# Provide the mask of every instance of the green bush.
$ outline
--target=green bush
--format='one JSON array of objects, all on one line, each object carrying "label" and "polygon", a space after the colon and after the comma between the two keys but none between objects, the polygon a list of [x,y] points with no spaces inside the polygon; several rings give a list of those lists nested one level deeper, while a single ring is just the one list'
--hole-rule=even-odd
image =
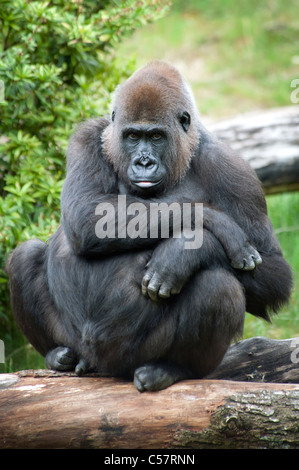
[{"label": "green bush", "polygon": [[[3,268],[6,257],[16,245],[27,239],[36,237],[46,240],[58,227],[60,215],[60,196],[65,170],[65,152],[68,139],[75,123],[90,117],[107,113],[111,93],[119,81],[132,72],[132,60],[117,57],[117,46],[121,39],[139,27],[163,15],[169,3],[162,0],[119,1],[105,0],[53,0],[49,1],[1,0],[0,17],[0,85],[5,88],[0,101],[0,267]],[[0,273],[0,337],[5,343],[7,354],[16,346],[14,339],[18,336],[10,312],[7,277],[1,268]]]}]

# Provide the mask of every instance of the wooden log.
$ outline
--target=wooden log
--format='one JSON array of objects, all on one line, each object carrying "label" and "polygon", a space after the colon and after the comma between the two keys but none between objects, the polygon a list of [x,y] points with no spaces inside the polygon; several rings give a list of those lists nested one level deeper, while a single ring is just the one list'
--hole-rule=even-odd
[{"label": "wooden log", "polygon": [[169,454],[171,449],[253,449],[299,448],[298,420],[299,400],[299,384],[273,384],[218,380],[193,380],[177,383],[165,390],[140,394],[130,382],[109,378],[91,377],[76,377],[72,374],[62,374],[44,370],[0,375],[0,448],[13,449],[83,449],[87,448],[108,449],[164,449],[163,454]]},{"label": "wooden log", "polygon": [[299,106],[294,105],[289,107],[273,109],[241,115],[229,120],[211,124],[208,128],[217,135],[219,139],[226,141],[234,150],[250,163],[255,170],[263,185],[264,190],[266,194],[270,194],[288,191],[299,190]]},{"label": "wooden log", "polygon": [[284,383],[299,383],[299,337],[282,340],[275,340],[262,337],[253,337],[231,345],[221,363],[215,371],[207,377],[211,379],[221,379],[241,381],[265,382]]}]

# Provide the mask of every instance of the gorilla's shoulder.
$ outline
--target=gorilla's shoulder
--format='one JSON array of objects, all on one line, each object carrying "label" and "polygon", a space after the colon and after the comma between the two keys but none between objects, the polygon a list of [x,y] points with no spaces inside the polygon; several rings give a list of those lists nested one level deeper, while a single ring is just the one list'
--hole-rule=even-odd
[{"label": "gorilla's shoulder", "polygon": [[103,131],[108,126],[110,121],[108,117],[100,117],[98,118],[94,118],[86,120],[78,124],[72,137],[70,141],[75,141],[82,144],[82,145],[86,145],[91,142],[100,138]]},{"label": "gorilla's shoulder", "polygon": [[80,123],[77,127],[74,133],[70,139],[66,154],[67,156],[67,169],[69,170],[71,166],[84,164],[88,161],[103,160],[102,143],[102,133],[109,123],[109,119],[105,117],[101,117],[99,118],[89,119]]}]

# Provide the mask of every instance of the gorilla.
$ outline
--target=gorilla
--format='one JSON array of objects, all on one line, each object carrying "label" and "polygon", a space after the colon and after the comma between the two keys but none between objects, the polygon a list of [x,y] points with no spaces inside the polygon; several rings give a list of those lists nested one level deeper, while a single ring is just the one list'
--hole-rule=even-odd
[{"label": "gorilla", "polygon": [[74,370],[79,375],[93,370],[104,376],[123,377],[133,381],[139,391],[163,389],[180,380],[204,377],[217,367],[231,342],[242,335],[245,312],[267,319],[288,301],[292,287],[292,273],[284,258],[267,213],[265,198],[258,178],[248,164],[206,130],[200,121],[192,93],[179,72],[167,63],[154,61],[139,70],[116,89],[111,116],[91,119],[81,123],[72,137],[67,150],[67,173],[61,197],[61,224],[56,233],[45,243],[39,240],[30,240],[17,247],[10,256],[7,265],[10,282],[12,308],[18,325],[31,343],[45,358],[47,367],[57,370]]}]

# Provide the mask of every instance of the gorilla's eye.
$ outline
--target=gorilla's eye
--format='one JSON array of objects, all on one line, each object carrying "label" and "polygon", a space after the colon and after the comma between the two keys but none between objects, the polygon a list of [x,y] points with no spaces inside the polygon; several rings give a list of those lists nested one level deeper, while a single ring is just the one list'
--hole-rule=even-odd
[{"label": "gorilla's eye", "polygon": [[156,132],[155,133],[151,135],[151,138],[154,140],[158,140],[162,138],[162,135],[160,133]]},{"label": "gorilla's eye", "polygon": [[131,140],[135,140],[134,141],[138,140],[138,135],[132,132],[130,133],[129,133],[127,137]]}]

